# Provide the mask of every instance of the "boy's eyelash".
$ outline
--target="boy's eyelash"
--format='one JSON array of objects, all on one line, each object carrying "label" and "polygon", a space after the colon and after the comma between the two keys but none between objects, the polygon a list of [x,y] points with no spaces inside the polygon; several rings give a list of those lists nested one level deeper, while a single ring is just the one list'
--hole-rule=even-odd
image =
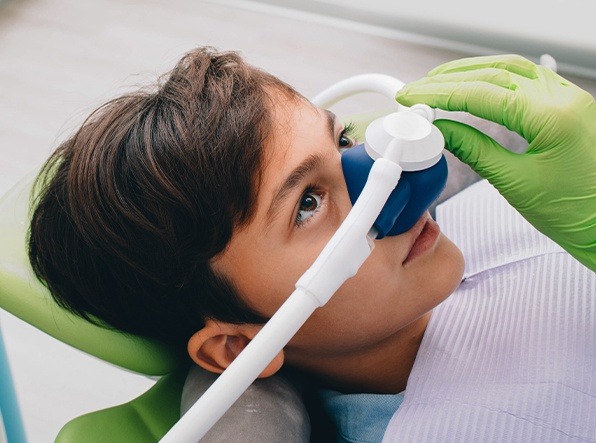
[{"label": "boy's eyelash", "polygon": [[[357,131],[356,126],[353,122],[350,121],[345,124],[340,133],[337,142],[339,146],[339,152],[342,153],[347,149],[351,147],[356,145],[358,142],[355,136]],[[346,140],[348,144],[345,146]]]},{"label": "boy's eyelash", "polygon": [[353,138],[355,134],[356,130],[356,126],[352,121],[348,121],[344,126],[342,133],[343,134],[351,138]]}]

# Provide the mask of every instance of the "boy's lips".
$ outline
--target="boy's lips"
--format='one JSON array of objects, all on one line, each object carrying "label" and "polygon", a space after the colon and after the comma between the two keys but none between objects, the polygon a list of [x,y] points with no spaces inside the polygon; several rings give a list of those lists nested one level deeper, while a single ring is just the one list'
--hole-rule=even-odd
[{"label": "boy's lips", "polygon": [[404,265],[410,262],[430,249],[435,245],[440,233],[440,229],[437,223],[426,213],[421,217],[411,229],[411,240],[407,255],[402,263]]}]

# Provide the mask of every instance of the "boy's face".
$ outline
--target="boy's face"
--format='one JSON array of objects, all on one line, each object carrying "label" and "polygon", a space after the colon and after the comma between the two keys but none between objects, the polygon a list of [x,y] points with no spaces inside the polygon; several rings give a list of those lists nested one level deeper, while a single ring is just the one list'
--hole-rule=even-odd
[{"label": "boy's face", "polygon": [[[271,317],[291,293],[297,280],[310,266],[352,208],[342,172],[339,149],[350,142],[343,132],[343,126],[332,114],[317,108],[305,100],[280,98],[274,108],[272,134],[266,144],[264,169],[254,217],[248,225],[235,233],[228,247],[213,262],[214,269],[228,277],[251,308],[265,317]],[[355,277],[346,281],[326,305],[315,312],[285,348],[286,361],[307,369],[315,367],[310,363],[352,356],[357,359],[363,349],[383,347],[410,325],[421,319],[428,318],[429,311],[447,297],[459,284],[463,270],[463,258],[457,247],[443,235],[427,213],[411,230],[401,235],[377,240],[374,249]]]}]

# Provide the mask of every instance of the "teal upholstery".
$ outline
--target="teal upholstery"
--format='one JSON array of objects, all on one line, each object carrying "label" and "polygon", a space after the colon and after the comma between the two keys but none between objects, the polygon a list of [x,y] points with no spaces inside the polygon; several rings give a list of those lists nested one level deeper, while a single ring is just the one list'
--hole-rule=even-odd
[{"label": "teal upholstery", "polygon": [[[0,327],[0,418],[3,425],[5,435],[9,442],[14,443],[22,443],[26,442],[24,428],[17,400],[4,342],[2,336],[2,332]],[[0,429],[0,437],[2,436],[1,427]]]}]

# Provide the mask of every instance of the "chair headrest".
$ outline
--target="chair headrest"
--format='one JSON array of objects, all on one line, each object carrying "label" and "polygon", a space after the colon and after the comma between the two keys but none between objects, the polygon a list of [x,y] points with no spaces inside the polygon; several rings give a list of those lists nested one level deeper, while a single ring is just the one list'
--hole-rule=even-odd
[{"label": "chair headrest", "polygon": [[101,359],[135,372],[150,375],[161,375],[169,373],[181,366],[181,358],[161,343],[111,329],[103,328],[67,312],[56,304],[51,297],[48,290],[35,278],[28,261],[26,250],[26,243],[30,214],[30,194],[37,170],[25,177],[4,195],[0,200],[0,279],[0,307],[59,340]]}]

